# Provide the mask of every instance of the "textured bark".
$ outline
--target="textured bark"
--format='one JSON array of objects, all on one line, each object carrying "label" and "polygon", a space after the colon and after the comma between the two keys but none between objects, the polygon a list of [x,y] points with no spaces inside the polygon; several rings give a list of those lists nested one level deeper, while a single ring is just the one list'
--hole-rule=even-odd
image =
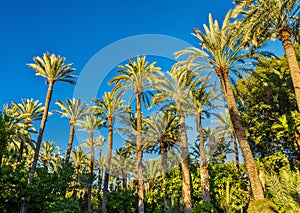
[{"label": "textured bark", "polygon": [[168,211],[167,206],[168,208],[168,200],[166,196],[165,179],[165,175],[167,171],[167,152],[166,147],[164,142],[160,141],[160,153],[161,157],[162,179],[162,184],[161,189],[164,195],[164,212],[166,212]]},{"label": "textured bark", "polygon": [[231,136],[233,140],[234,147],[235,159],[235,163],[237,171],[240,172],[239,159],[238,147],[236,139],[236,136],[234,131],[230,131]]},{"label": "textured bark", "polygon": [[18,163],[21,162],[23,156],[24,146],[24,142],[22,139],[20,142],[20,146],[19,153],[17,161]]},{"label": "textured bark", "polygon": [[182,174],[182,189],[184,205],[184,212],[187,213],[192,213],[192,207],[191,188],[190,180],[189,163],[189,157],[188,144],[186,130],[185,121],[185,117],[184,115],[180,115],[180,140],[181,144],[180,149],[181,158]]},{"label": "textured bark", "polygon": [[88,213],[91,213],[92,211],[91,199],[92,189],[93,176],[94,160],[94,153],[93,138],[94,134],[93,132],[89,132],[90,142],[90,167],[89,165],[90,173],[90,177],[88,191]]},{"label": "textured bark", "polygon": [[204,143],[203,126],[202,128],[201,114],[199,111],[196,115],[197,120],[197,124],[199,133],[200,141],[200,167],[201,185],[203,201],[210,203],[211,202],[210,191],[209,175],[207,165],[207,161],[205,153]]},{"label": "textured bark", "polygon": [[291,39],[291,31],[287,26],[286,28],[282,28],[279,32],[279,36],[278,36],[282,43],[287,59],[293,84],[294,89],[298,108],[299,112],[300,110],[300,71],[295,52]]},{"label": "textured bark", "polygon": [[71,118],[70,123],[70,133],[69,138],[68,145],[66,153],[66,163],[69,163],[70,156],[71,154],[72,146],[74,137],[75,129],[75,120]]},{"label": "textured bark", "polygon": [[74,187],[73,196],[76,197],[77,193],[77,188],[79,184],[79,173],[81,165],[80,164],[76,164],[75,171],[75,176]]},{"label": "textured bark", "polygon": [[122,179],[122,185],[123,189],[126,189],[127,187],[127,175],[124,171],[124,169],[122,169],[122,177],[123,181]]},{"label": "textured bark", "polygon": [[165,143],[161,141],[160,144],[160,149],[161,161],[162,171],[162,175],[166,174],[167,168],[167,152],[166,148]]},{"label": "textured bark", "polygon": [[140,213],[144,213],[144,192],[143,173],[143,165],[142,161],[143,155],[141,135],[142,127],[142,121],[141,106],[140,97],[141,97],[140,93],[136,93],[136,107],[137,121],[137,125],[136,144],[136,153],[137,161],[138,181],[138,185],[137,189],[138,197],[138,212]]},{"label": "textured bark", "polygon": [[102,213],[107,213],[107,209],[108,191],[109,177],[111,161],[112,151],[113,136],[112,131],[112,117],[108,117],[108,147],[105,165],[105,169],[104,184],[103,192],[102,207]]},{"label": "textured bark", "polygon": [[220,79],[224,92],[225,97],[228,107],[230,115],[231,120],[233,124],[235,132],[239,142],[245,162],[245,164],[249,178],[253,195],[255,200],[264,199],[264,195],[263,191],[262,186],[259,179],[258,174],[252,153],[248,141],[247,142],[245,131],[240,120],[239,113],[237,109],[235,100],[228,76],[228,71],[227,67],[222,69],[217,69],[216,72]]},{"label": "textured bark", "polygon": [[[99,167],[98,176],[98,192],[100,195],[102,184],[103,172],[103,168],[100,163]],[[101,145],[99,152],[99,160],[101,163],[102,155],[102,147]]]},{"label": "textured bark", "polygon": [[42,118],[38,135],[38,139],[37,139],[34,157],[32,164],[32,167],[31,167],[29,176],[28,181],[29,184],[32,184],[36,167],[39,155],[40,149],[41,144],[44,131],[47,120],[49,109],[50,104],[53,90],[53,87],[55,83],[55,79],[48,79],[49,84],[47,93],[46,97],[45,106]]}]

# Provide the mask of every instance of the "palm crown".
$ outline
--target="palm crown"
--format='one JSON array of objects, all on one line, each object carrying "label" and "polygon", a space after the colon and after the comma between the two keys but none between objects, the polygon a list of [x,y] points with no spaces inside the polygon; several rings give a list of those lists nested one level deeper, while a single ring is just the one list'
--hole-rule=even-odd
[{"label": "palm crown", "polygon": [[263,41],[270,39],[274,39],[276,36],[280,37],[281,30],[288,30],[292,36],[293,34],[297,39],[300,22],[299,14],[300,12],[300,6],[298,0],[235,0],[234,2],[237,6],[233,14],[235,18],[239,14],[243,14],[244,18],[241,22],[242,25],[246,25],[247,27],[244,39],[246,40],[251,39],[257,45]]},{"label": "palm crown", "polygon": [[81,118],[88,113],[88,108],[86,104],[79,99],[74,99],[76,98],[68,99],[67,97],[66,102],[66,104],[60,100],[56,101],[56,105],[58,105],[61,109],[61,111],[57,110],[54,110],[54,112],[59,114],[62,116],[60,117],[65,117],[70,119],[70,122],[75,122],[76,120]]},{"label": "palm crown", "polygon": [[144,89],[148,87],[152,84],[155,79],[155,74],[159,72],[160,68],[159,67],[155,67],[155,62],[148,64],[148,60],[147,62],[145,56],[141,57],[137,57],[132,59],[128,59],[128,63],[124,66],[119,66],[120,70],[116,73],[120,74],[118,75],[112,79],[109,83],[112,84],[112,83],[116,83],[116,88],[114,89],[127,89],[134,88],[135,93],[140,95],[144,93]]},{"label": "palm crown", "polygon": [[72,64],[73,63],[65,64],[64,65],[65,59],[65,57],[61,58],[59,55],[57,56],[53,54],[49,55],[51,54],[47,52],[43,54],[43,58],[42,58],[38,56],[33,58],[35,64],[31,63],[27,64],[29,67],[36,71],[36,75],[42,77],[47,78],[47,83],[49,83],[49,81],[62,81],[67,82],[72,84],[76,84],[74,83],[76,82],[71,79],[78,77],[77,76],[70,74],[75,71],[75,68],[71,68]]}]

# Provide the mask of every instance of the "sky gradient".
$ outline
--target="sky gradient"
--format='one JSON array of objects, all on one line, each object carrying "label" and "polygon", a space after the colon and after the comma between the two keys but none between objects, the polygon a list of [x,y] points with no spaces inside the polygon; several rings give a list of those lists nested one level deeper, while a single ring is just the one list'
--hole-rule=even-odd
[{"label": "sky gradient", "polygon": [[[24,1],[10,0],[2,0],[0,4],[0,25],[1,29],[0,40],[1,44],[0,53],[1,63],[0,94],[0,105],[13,102],[20,102],[22,98],[32,98],[37,99],[44,103],[47,89],[44,78],[35,76],[35,72],[26,66],[26,63],[32,63],[33,56],[41,56],[46,51],[66,57],[66,63],[74,63],[73,67],[77,68],[76,75],[80,76],[81,71],[92,57],[103,48],[119,40],[132,36],[147,34],[157,34],[171,36],[197,46],[197,41],[191,34],[193,27],[201,29],[203,24],[208,22],[208,14],[212,13],[214,18],[221,22],[227,11],[234,6],[231,1],[217,0],[188,0],[184,1],[158,0],[147,1],[135,0],[118,1],[114,0],[110,1],[96,0],[87,1],[77,0],[70,1],[62,0],[42,1],[30,0]],[[52,115],[48,120],[44,135],[44,140],[53,140],[65,151],[69,134],[68,120],[64,118],[57,122],[59,115]],[[54,92],[49,110],[58,109],[54,102],[58,100],[64,100],[73,96],[74,86],[59,81],[54,87]],[[281,49],[281,46],[275,48]]]}]

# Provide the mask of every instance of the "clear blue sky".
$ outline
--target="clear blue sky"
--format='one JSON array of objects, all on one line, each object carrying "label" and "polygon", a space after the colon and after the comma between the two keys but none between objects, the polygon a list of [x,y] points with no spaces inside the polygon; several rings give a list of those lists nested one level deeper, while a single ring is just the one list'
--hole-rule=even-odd
[{"label": "clear blue sky", "polygon": [[[232,0],[154,0],[150,1],[136,0],[113,0],[109,1],[97,0],[88,1],[76,0],[69,1],[65,0],[40,1],[34,0],[19,1],[15,0],[1,0],[0,5],[0,58],[1,68],[0,89],[0,105],[13,101],[20,102],[21,98],[32,98],[37,99],[44,103],[47,86],[43,78],[35,76],[35,72],[26,66],[26,63],[31,63],[34,56],[41,56],[43,52],[48,51],[66,57],[68,62],[73,62],[79,76],[81,71],[89,60],[100,50],[111,43],[130,36],[145,34],[159,34],[172,36],[197,46],[197,41],[191,34],[193,27],[202,29],[203,23],[207,23],[208,14],[212,13],[214,18],[221,21],[228,10],[233,7]],[[69,132],[68,119],[58,120],[58,115],[53,115],[48,120],[44,136],[44,140],[53,140],[65,150]],[[73,96],[74,86],[59,82],[55,86],[50,110],[56,109],[55,100],[64,100]]]}]

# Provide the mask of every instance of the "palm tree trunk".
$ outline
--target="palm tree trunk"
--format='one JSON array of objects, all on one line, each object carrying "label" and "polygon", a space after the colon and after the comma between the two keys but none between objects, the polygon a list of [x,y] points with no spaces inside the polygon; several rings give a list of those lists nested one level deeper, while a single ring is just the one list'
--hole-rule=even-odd
[{"label": "palm tree trunk", "polygon": [[142,96],[138,93],[136,93],[136,107],[137,121],[137,125],[136,144],[136,151],[137,161],[138,181],[138,186],[137,190],[138,196],[138,212],[140,213],[144,213],[144,192],[143,173],[143,164],[142,162],[143,154],[141,133],[142,129],[142,120],[141,107],[140,96]]},{"label": "palm tree trunk", "polygon": [[199,112],[197,112],[196,116],[198,129],[199,133],[200,141],[199,147],[200,145],[200,169],[201,185],[203,201],[206,202],[211,203],[210,190],[209,175],[207,165],[207,160],[205,156],[204,141],[203,128],[201,118],[201,113]]},{"label": "palm tree trunk", "polygon": [[93,175],[94,159],[94,153],[93,138],[94,134],[93,132],[89,132],[90,142],[90,169],[89,167],[90,171],[90,177],[88,191],[88,213],[91,213],[92,211],[91,199],[92,191]]},{"label": "palm tree trunk", "polygon": [[107,209],[108,191],[109,177],[111,160],[112,150],[113,137],[112,130],[112,117],[108,117],[108,147],[106,159],[105,165],[106,164],[105,168],[104,185],[103,191],[102,208],[102,213],[107,213]]},{"label": "palm tree trunk", "polygon": [[24,150],[24,142],[22,138],[20,141],[20,146],[19,153],[18,157],[17,162],[20,163],[22,159]]},{"label": "palm tree trunk", "polygon": [[102,184],[103,172],[103,168],[101,164],[102,156],[102,145],[99,151],[99,160],[100,164],[99,164],[98,179],[98,192],[100,195]]},{"label": "palm tree trunk", "polygon": [[165,191],[166,193],[166,189],[165,186],[166,182],[165,177],[167,169],[167,153],[165,143],[162,141],[160,141],[160,147],[161,163],[162,179],[162,191],[164,195],[164,212],[167,212],[168,208],[167,210],[168,205],[168,201]]},{"label": "palm tree trunk", "polygon": [[238,147],[236,139],[236,136],[234,131],[231,131],[230,133],[233,140],[234,147],[235,159],[235,163],[237,171],[240,172],[239,159]]},{"label": "palm tree trunk", "polygon": [[229,81],[228,74],[228,69],[221,70],[216,70],[221,82],[224,92],[225,97],[228,107],[230,115],[231,120],[233,124],[235,133],[236,133],[243,155],[245,162],[246,168],[248,173],[252,191],[255,200],[264,199],[264,195],[263,191],[262,186],[259,180],[258,174],[252,153],[248,141],[247,142],[245,131],[240,120],[239,112],[238,111],[232,89]]},{"label": "palm tree trunk", "polygon": [[126,189],[127,187],[127,175],[125,171],[123,170],[125,169],[121,169],[122,177],[123,180],[122,185],[123,189]]},{"label": "palm tree trunk", "polygon": [[68,145],[66,153],[66,164],[70,163],[69,162],[71,152],[72,148],[73,141],[74,137],[75,129],[75,121],[71,119],[70,122],[70,132]]},{"label": "palm tree trunk", "polygon": [[281,41],[284,48],[288,63],[293,84],[296,98],[297,105],[298,107],[298,111],[300,111],[300,71],[295,52],[291,39],[291,30],[287,27],[282,29],[281,29],[278,37]]},{"label": "palm tree trunk", "polygon": [[81,164],[76,164],[75,171],[75,177],[74,188],[73,195],[76,199],[77,195],[77,188],[79,185],[79,171],[81,166],[79,165]]},{"label": "palm tree trunk", "polygon": [[184,204],[184,212],[187,213],[192,213],[192,208],[191,189],[190,181],[189,162],[189,157],[188,144],[186,130],[185,121],[185,117],[182,113],[180,116],[180,140],[181,144],[180,149],[181,158],[182,174],[182,189]]},{"label": "palm tree trunk", "polygon": [[32,163],[32,167],[31,167],[29,176],[28,181],[29,184],[32,184],[36,167],[39,155],[43,134],[47,120],[49,108],[53,91],[53,87],[55,83],[55,79],[50,79],[48,80],[49,84],[48,89],[46,97],[45,105],[43,114],[42,118],[38,135],[38,137],[35,150],[34,158]]}]

